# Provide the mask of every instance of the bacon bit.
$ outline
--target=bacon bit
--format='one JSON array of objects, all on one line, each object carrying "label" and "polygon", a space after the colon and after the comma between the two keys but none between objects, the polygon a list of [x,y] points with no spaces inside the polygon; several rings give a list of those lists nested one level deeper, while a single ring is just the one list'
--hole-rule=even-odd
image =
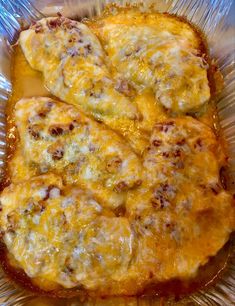
[{"label": "bacon bit", "polygon": [[155,193],[153,199],[152,197],[151,201],[153,208],[162,209],[169,206],[170,204],[170,203],[164,196],[164,195],[159,192],[160,193]]},{"label": "bacon bit", "polygon": [[119,182],[115,187],[115,191],[118,192],[122,192],[126,190],[127,190],[128,185],[123,181]]},{"label": "bacon bit", "polygon": [[46,102],[42,109],[38,112],[38,116],[42,118],[45,118],[47,114],[51,111],[52,107],[54,104],[53,102],[49,101],[47,102]]},{"label": "bacon bit", "polygon": [[169,156],[169,152],[164,152],[163,151],[162,156],[168,158]]},{"label": "bacon bit", "polygon": [[43,112],[39,112],[41,113],[38,113],[38,116],[41,118],[45,118],[46,116],[47,115]]},{"label": "bacon bit", "polygon": [[84,46],[84,56],[86,56],[91,53],[92,53],[92,48],[91,44],[88,44]]},{"label": "bacon bit", "polygon": [[34,125],[30,125],[28,128],[28,132],[34,139],[35,140],[41,139],[40,138],[40,130],[41,130],[39,126],[35,124]]},{"label": "bacon bit", "polygon": [[80,124],[76,121],[78,120],[73,120],[73,121],[71,124],[70,122],[69,129],[71,131]]},{"label": "bacon bit", "polygon": [[126,208],[125,205],[122,205],[118,207],[114,210],[114,212],[116,216],[117,217],[124,216],[126,212]]},{"label": "bacon bit", "polygon": [[115,90],[129,97],[133,95],[133,91],[128,82],[125,80],[118,79],[116,84],[115,86]]},{"label": "bacon bit", "polygon": [[48,130],[48,131],[50,135],[55,137],[66,134],[67,133],[75,128],[77,124],[77,121],[75,120],[73,120],[73,122],[69,124],[59,124],[51,125]]},{"label": "bacon bit", "polygon": [[174,126],[174,122],[172,121],[168,121],[170,122],[159,123],[155,126],[158,130],[164,132],[164,133],[168,132],[169,129]]},{"label": "bacon bit", "polygon": [[156,139],[152,141],[152,145],[156,147],[160,146],[162,143],[162,141],[158,139]]},{"label": "bacon bit", "polygon": [[63,158],[64,154],[64,150],[63,145],[59,143],[56,143],[52,145],[47,149],[48,153],[52,155],[52,159],[55,160],[59,160]]},{"label": "bacon bit", "polygon": [[181,146],[185,144],[186,142],[186,140],[184,138],[176,142],[177,145]]},{"label": "bacon bit", "polygon": [[51,136],[58,136],[64,134],[65,130],[60,126],[58,126],[54,125],[56,126],[50,126],[49,128],[49,132]]},{"label": "bacon bit", "polygon": [[203,143],[201,138],[198,138],[194,145],[194,148],[200,151],[201,151],[202,147],[203,147]]},{"label": "bacon bit", "polygon": [[72,131],[74,128],[74,126],[72,122],[69,126],[69,130]]},{"label": "bacon bit", "polygon": [[115,156],[111,158],[107,161],[106,168],[106,170],[110,173],[115,173],[120,169],[122,162],[121,158],[117,157],[119,156]]},{"label": "bacon bit", "polygon": [[72,37],[67,41],[70,43],[74,42],[78,42],[82,43],[83,42],[80,38],[78,41],[78,37]]},{"label": "bacon bit", "polygon": [[167,191],[169,189],[169,185],[168,184],[165,184],[161,185],[161,186],[160,190],[165,191]]},{"label": "bacon bit", "polygon": [[59,18],[61,17],[54,19],[53,19],[49,21],[47,21],[47,25],[50,30],[55,29],[60,26],[61,26],[63,19],[64,18]]},{"label": "bacon bit", "polygon": [[169,222],[165,223],[165,228],[171,230],[169,231],[173,231],[175,229],[176,225],[176,224],[172,222]]},{"label": "bacon bit", "polygon": [[173,152],[173,156],[176,157],[180,157],[181,155],[181,151],[179,150],[177,150]]},{"label": "bacon bit", "polygon": [[62,17],[62,14],[59,12],[57,12],[57,16],[60,17]]},{"label": "bacon bit", "polygon": [[0,213],[2,210],[2,204],[0,200]]},{"label": "bacon bit", "polygon": [[154,208],[159,208],[161,209],[169,206],[170,204],[170,199],[172,199],[175,197],[176,191],[174,187],[175,186],[170,185],[166,183],[167,184],[162,184],[157,188],[155,189],[153,193],[153,197],[151,200],[151,202]]},{"label": "bacon bit", "polygon": [[149,273],[149,279],[152,279],[154,276],[154,274],[151,270]]},{"label": "bacon bit", "polygon": [[54,151],[52,155],[53,160],[59,160],[63,158],[64,154],[64,153],[63,149],[58,149]]},{"label": "bacon bit", "polygon": [[153,199],[152,197],[150,201],[151,203],[153,208],[156,209],[160,209],[161,207],[160,202],[158,200],[158,198],[157,200],[154,196]]}]

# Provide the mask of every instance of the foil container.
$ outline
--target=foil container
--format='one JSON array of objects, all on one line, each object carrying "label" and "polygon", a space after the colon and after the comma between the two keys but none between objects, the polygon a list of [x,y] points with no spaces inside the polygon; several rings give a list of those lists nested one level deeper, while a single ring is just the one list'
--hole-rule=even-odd
[{"label": "foil container", "polygon": [[[127,1],[123,0],[117,1],[99,0],[0,0],[0,179],[3,175],[6,152],[6,138],[5,109],[7,101],[12,89],[11,80],[11,69],[12,45],[16,42],[21,29],[28,26],[31,22],[46,16],[53,16],[59,11],[65,16],[78,19],[100,15],[106,4],[115,3],[122,6],[142,3],[142,10],[155,10],[183,16],[200,28],[206,35],[211,56],[215,59],[224,78],[225,87],[217,99],[217,105],[221,129],[223,134],[229,145],[229,166],[226,172],[228,183],[228,189],[235,194],[235,2],[231,0],[167,0],[143,1],[133,0]],[[32,293],[18,287],[0,270],[0,305],[6,306],[11,305],[46,306],[59,305],[76,306],[82,305],[91,306],[123,306],[186,305],[190,306],[195,305],[215,305],[226,306],[235,305],[235,237],[230,238],[230,256],[223,274],[215,283],[179,300],[174,297],[162,298],[157,296],[149,297],[112,298],[81,301],[77,298],[69,299],[56,299],[36,296]]]}]

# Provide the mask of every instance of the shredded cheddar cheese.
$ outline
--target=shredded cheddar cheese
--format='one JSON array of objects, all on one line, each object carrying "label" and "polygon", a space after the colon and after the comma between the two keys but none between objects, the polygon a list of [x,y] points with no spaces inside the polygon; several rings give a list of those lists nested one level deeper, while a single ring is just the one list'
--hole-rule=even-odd
[{"label": "shredded cheddar cheese", "polygon": [[98,18],[81,23],[61,16],[44,18],[20,34],[19,42],[24,55],[25,74],[29,73],[35,77],[42,72],[46,87],[54,97],[23,97],[15,93],[10,110],[11,129],[14,129],[15,145],[8,162],[10,185],[4,189],[0,196],[0,227],[11,267],[24,272],[34,285],[46,291],[66,289],[79,290],[91,296],[139,295],[147,288],[174,280],[189,280],[196,276],[199,269],[224,246],[235,227],[235,209],[233,196],[223,188],[220,177],[220,169],[226,162],[225,154],[213,130],[213,110],[210,106],[210,89],[207,73],[208,67],[200,38],[194,28],[176,17],[158,13],[142,13],[135,9],[116,9]]}]

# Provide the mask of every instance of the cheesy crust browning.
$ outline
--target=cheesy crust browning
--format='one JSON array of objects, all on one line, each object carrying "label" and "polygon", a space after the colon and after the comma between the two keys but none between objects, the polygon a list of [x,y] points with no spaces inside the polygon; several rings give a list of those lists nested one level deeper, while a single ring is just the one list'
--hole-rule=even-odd
[{"label": "cheesy crust browning", "polygon": [[[101,200],[104,205],[115,208],[124,204],[125,194],[128,189],[133,188],[141,183],[142,166],[140,160],[120,136],[100,123],[94,121],[86,116],[74,106],[70,105],[47,98],[39,98],[21,99],[15,106],[15,121],[19,135],[19,144],[10,166],[12,180],[16,182],[22,180],[26,172],[28,176],[43,174],[51,171],[61,175],[68,184],[78,184],[88,188]],[[18,167],[19,159],[23,160],[24,167]],[[19,168],[23,170],[21,175]]]},{"label": "cheesy crust browning", "polygon": [[144,167],[143,184],[137,189],[129,192],[126,205],[127,215],[135,224],[138,235],[138,243],[139,247],[137,252],[140,262],[144,265],[154,266],[153,278],[164,280],[179,278],[188,279],[197,273],[199,267],[207,262],[209,257],[215,255],[228,239],[229,235],[235,228],[235,214],[233,197],[223,189],[220,181],[219,170],[224,158],[221,153],[217,140],[212,130],[205,125],[190,117],[170,119],[156,124],[151,137],[150,145],[145,152],[143,163]]},{"label": "cheesy crust browning", "polygon": [[9,252],[13,255],[18,267],[22,268],[35,284],[44,280],[53,287],[58,289],[62,286],[66,288],[78,287],[93,290],[100,287],[107,286],[107,282],[118,281],[126,273],[132,253],[132,245],[133,235],[128,220],[124,218],[116,218],[113,212],[104,209],[90,192],[75,186],[64,186],[60,177],[52,174],[35,177],[19,184],[13,184],[4,190],[1,196],[2,211],[0,220],[2,229],[4,233],[4,240]]},{"label": "cheesy crust browning", "polygon": [[210,98],[210,90],[207,74],[208,66],[201,37],[193,27],[176,17],[158,13],[141,13],[135,9],[116,9],[84,24],[61,16],[44,18],[20,34],[19,42],[30,67],[43,73],[45,84],[52,94],[60,98],[63,102],[44,97],[23,98],[16,103],[11,119],[15,123],[17,143],[8,162],[9,175],[11,183],[0,195],[0,227],[10,266],[17,270],[22,270],[36,287],[53,293],[61,290],[79,292],[92,296],[140,295],[149,288],[175,280],[190,280],[196,276],[200,267],[205,265],[224,245],[235,228],[235,209],[233,196],[223,188],[220,178],[220,169],[226,162],[225,154],[213,130],[203,123],[183,114],[188,113],[200,113]]},{"label": "cheesy crust browning", "polygon": [[155,13],[151,14],[144,14],[136,10],[127,10],[118,10],[113,14],[99,18],[97,22],[89,22],[88,24],[100,40],[109,58],[113,68],[113,72],[115,76],[125,79],[140,92],[144,89],[151,89],[155,94],[156,100],[160,102],[166,108],[174,112],[185,112],[196,109],[208,101],[210,97],[210,88],[208,83],[207,74],[208,65],[203,56],[201,48],[202,42],[195,30],[186,23],[166,14]]},{"label": "cheesy crust browning", "polygon": [[96,118],[105,122],[108,117],[135,119],[138,117],[138,112],[134,105],[123,95],[116,90],[107,67],[105,53],[97,38],[86,25],[64,17],[49,17],[39,21],[29,29],[21,32],[19,41],[26,58],[31,66],[35,69],[43,72],[46,85],[52,94],[67,102],[81,107],[83,111]]},{"label": "cheesy crust browning", "polygon": [[235,226],[234,201],[231,195],[222,188],[219,179],[219,159],[216,152],[218,151],[216,138],[210,128],[190,117],[185,117],[159,122],[153,130],[150,144],[144,155],[144,172],[142,185],[128,192],[125,211],[118,217],[115,210],[104,205],[102,197],[97,198],[94,190],[68,184],[64,185],[61,178],[52,174],[39,176],[11,185],[4,190],[0,198],[2,211],[1,218],[1,227],[4,233],[4,240],[9,252],[16,262],[16,267],[23,269],[36,285],[41,286],[46,283],[46,291],[52,288],[80,288],[92,295],[131,295],[140,293],[149,286],[174,279],[189,279],[195,276],[200,266],[205,264],[224,245]]}]

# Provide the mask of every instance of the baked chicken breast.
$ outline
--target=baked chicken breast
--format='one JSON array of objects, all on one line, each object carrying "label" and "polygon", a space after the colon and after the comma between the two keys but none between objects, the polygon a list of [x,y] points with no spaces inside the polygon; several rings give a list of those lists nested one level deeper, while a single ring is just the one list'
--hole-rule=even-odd
[{"label": "baked chicken breast", "polygon": [[19,136],[19,140],[17,149],[10,164],[11,179],[16,182],[29,178],[33,175],[44,174],[42,173],[53,172],[61,175],[67,183],[74,184],[78,184],[92,190],[101,201],[106,205],[115,208],[124,204],[125,195],[127,190],[141,183],[142,167],[141,163],[139,159],[128,144],[117,134],[102,124],[95,121],[87,117],[75,107],[70,105],[47,98],[38,97],[34,98],[23,99],[18,102],[15,107],[15,122]]}]

